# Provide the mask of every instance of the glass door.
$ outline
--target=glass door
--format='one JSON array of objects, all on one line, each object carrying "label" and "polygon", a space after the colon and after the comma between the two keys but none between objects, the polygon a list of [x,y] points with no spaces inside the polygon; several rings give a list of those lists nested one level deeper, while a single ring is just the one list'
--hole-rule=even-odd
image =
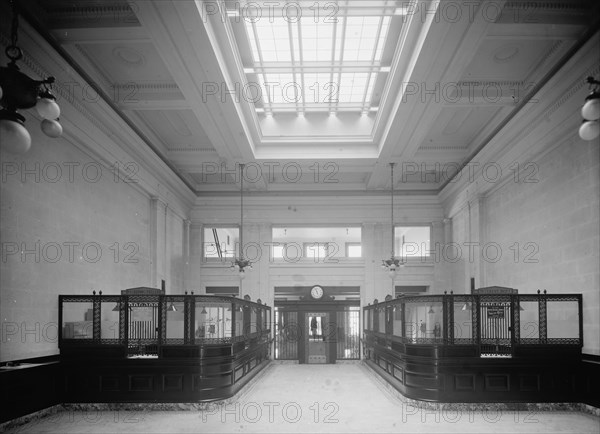
[{"label": "glass door", "polygon": [[328,363],[328,351],[329,339],[332,328],[329,322],[329,314],[326,312],[307,312],[305,315],[306,332],[307,337],[306,342],[306,349],[307,363],[314,364]]}]

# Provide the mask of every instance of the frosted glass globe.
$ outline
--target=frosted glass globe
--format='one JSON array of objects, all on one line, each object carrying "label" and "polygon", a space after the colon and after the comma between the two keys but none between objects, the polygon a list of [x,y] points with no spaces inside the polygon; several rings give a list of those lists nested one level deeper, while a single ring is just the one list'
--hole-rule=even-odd
[{"label": "frosted glass globe", "polygon": [[31,136],[25,127],[18,122],[7,119],[2,119],[0,122],[0,148],[8,152],[16,154],[22,154],[28,151],[31,145]]},{"label": "frosted glass globe", "polygon": [[587,121],[582,123],[579,130],[579,134],[582,139],[588,141],[593,140],[600,135],[600,125],[598,121]]},{"label": "frosted glass globe", "polygon": [[581,112],[584,119],[589,120],[598,120],[600,117],[600,93],[597,97],[589,98],[586,102],[582,108]]},{"label": "frosted glass globe", "polygon": [[61,125],[58,121],[54,120],[44,119],[41,123],[41,128],[44,133],[48,136],[52,138],[57,138],[61,136],[63,129]]},{"label": "frosted glass globe", "polygon": [[40,98],[37,102],[35,107],[40,116],[46,119],[52,120],[58,118],[60,115],[60,108],[58,104],[52,99],[48,98]]}]

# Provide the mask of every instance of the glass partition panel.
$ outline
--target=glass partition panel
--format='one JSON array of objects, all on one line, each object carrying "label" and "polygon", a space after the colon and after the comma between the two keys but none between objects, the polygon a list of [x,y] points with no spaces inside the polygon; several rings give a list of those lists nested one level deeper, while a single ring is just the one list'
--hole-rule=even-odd
[{"label": "glass partition panel", "polygon": [[577,300],[547,300],[547,337],[550,339],[579,339],[579,305]]},{"label": "glass partition panel", "polygon": [[223,311],[224,319],[223,323],[224,327],[224,337],[227,338],[231,338],[232,336],[232,304],[227,302],[224,306],[224,313]]},{"label": "glass partition panel", "polygon": [[426,338],[433,339],[440,342],[443,338],[444,332],[443,309],[443,303],[440,301],[435,301],[428,304],[427,309],[427,323],[425,327],[426,329]]},{"label": "glass partition panel", "polygon": [[418,339],[433,338],[436,332],[436,323],[439,322],[439,330],[441,330],[441,303],[419,302],[408,302],[405,306],[405,332],[407,340],[414,342]]},{"label": "glass partition panel", "polygon": [[241,304],[234,303],[235,317],[235,335],[236,337],[245,335],[244,334],[244,318],[245,310]]},{"label": "glass partition panel", "polygon": [[378,331],[381,333],[385,333],[386,331],[385,323],[386,319],[386,309],[383,305],[378,308]]},{"label": "glass partition panel", "polygon": [[119,339],[119,316],[121,307],[121,303],[118,301],[113,301],[101,300],[101,322],[100,326],[101,334],[101,339]]},{"label": "glass partition panel", "polygon": [[251,314],[250,323],[250,333],[255,333],[257,332],[259,328],[257,325],[257,309],[259,309],[259,307],[252,306],[249,310],[250,310],[250,316]]},{"label": "glass partition panel", "polygon": [[194,333],[195,339],[214,339],[227,337],[227,322],[226,309],[228,308],[229,304],[217,302],[196,301],[195,308],[195,316]]},{"label": "glass partition panel", "polygon": [[393,305],[392,312],[392,322],[393,320],[392,327],[392,334],[399,337],[402,337],[402,304],[398,303]]},{"label": "glass partition panel", "polygon": [[62,307],[62,339],[93,339],[93,303],[90,301],[85,301],[81,302],[63,302]]},{"label": "glass partition panel", "polygon": [[166,309],[166,339],[184,339],[184,301],[172,301],[167,298],[166,301],[167,304]]},{"label": "glass partition panel", "polygon": [[520,338],[522,343],[529,339],[539,339],[539,317],[538,302],[537,300],[531,301],[526,301],[520,300]]},{"label": "glass partition panel", "polygon": [[264,312],[262,307],[258,306],[257,305],[254,309],[256,313],[256,329],[258,333],[262,332],[263,328],[263,318]]},{"label": "glass partition panel", "polygon": [[453,303],[454,321],[454,344],[471,344],[473,338],[472,315],[473,303],[470,301],[456,301]]},{"label": "glass partition panel", "polygon": [[262,319],[263,323],[262,328],[264,330],[268,330],[269,328],[269,310],[263,307],[262,310]]}]

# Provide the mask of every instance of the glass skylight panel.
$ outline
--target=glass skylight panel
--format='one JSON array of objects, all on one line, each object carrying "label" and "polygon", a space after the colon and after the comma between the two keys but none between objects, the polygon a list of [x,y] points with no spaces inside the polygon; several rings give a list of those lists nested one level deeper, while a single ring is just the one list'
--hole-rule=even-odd
[{"label": "glass skylight panel", "polygon": [[341,78],[340,87],[340,102],[358,102],[362,103],[368,79],[368,73],[343,73]]},{"label": "glass skylight panel", "polygon": [[382,57],[383,51],[389,28],[390,24],[390,17],[383,17],[382,21],[380,34],[375,58],[375,61],[380,61]]},{"label": "glass skylight panel", "polygon": [[369,106],[372,95],[375,82],[377,77],[377,73],[371,73],[370,75],[368,87],[366,92],[365,105]]},{"label": "glass skylight panel", "polygon": [[384,48],[391,22],[392,9],[381,8],[381,15],[357,16],[355,11],[346,15],[348,10],[342,9],[335,21],[321,19],[317,21],[309,14],[298,20],[287,20],[282,17],[272,17],[259,20],[245,20],[246,32],[252,52],[254,64],[245,66],[249,73],[255,71],[262,90],[262,101],[257,106],[263,106],[267,112],[282,110],[309,110],[331,111],[346,110],[366,112],[370,109],[371,97],[380,67]]},{"label": "glass skylight panel", "polygon": [[298,23],[293,23],[291,24],[292,30],[292,39],[294,58],[295,61],[298,62],[301,60],[300,51],[299,30],[299,26]]},{"label": "glass skylight panel", "polygon": [[270,102],[279,104],[284,103],[291,103],[295,104],[301,97],[298,95],[299,87],[294,80],[293,74],[266,74],[266,81],[265,86],[269,88],[270,92]]},{"label": "glass skylight panel", "polygon": [[259,62],[260,59],[258,47],[256,42],[256,38],[255,38],[252,30],[250,27],[249,31],[252,33],[249,33],[249,39],[252,51],[253,57],[255,61],[255,62]]},{"label": "glass skylight panel", "polygon": [[334,60],[339,62],[342,58],[342,47],[344,39],[344,34],[345,24],[346,18],[341,18],[343,19],[338,20],[338,25],[336,31],[336,40],[335,47]]}]

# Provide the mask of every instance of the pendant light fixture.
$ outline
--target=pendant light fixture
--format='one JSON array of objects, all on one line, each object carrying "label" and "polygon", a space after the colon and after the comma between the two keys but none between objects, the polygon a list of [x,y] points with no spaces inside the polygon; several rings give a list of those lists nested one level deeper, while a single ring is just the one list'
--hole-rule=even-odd
[{"label": "pendant light fixture", "polygon": [[240,217],[239,240],[239,258],[235,258],[230,268],[233,270],[238,272],[240,279],[244,279],[246,274],[246,270],[252,269],[251,261],[244,259],[243,253],[244,248],[243,239],[243,185],[244,175],[243,171],[245,166],[244,164],[240,164],[240,208]]},{"label": "pendant light fixture", "polygon": [[26,109],[35,107],[38,113],[42,117],[41,128],[46,135],[53,138],[59,137],[62,133],[62,127],[58,121],[60,114],[60,108],[56,102],[56,98],[51,91],[51,85],[55,81],[54,77],[49,77],[43,80],[35,80],[22,73],[15,63],[23,57],[23,52],[18,46],[18,14],[16,0],[11,0],[12,13],[11,43],[6,47],[5,54],[10,60],[6,67],[0,67],[0,147],[9,152],[19,154],[27,152],[31,145],[31,137],[25,126],[25,117],[18,112],[19,109]]},{"label": "pendant light fixture", "polygon": [[594,140],[600,136],[600,81],[596,80],[591,76],[585,81],[590,85],[591,93],[586,97],[586,101],[582,108],[581,112],[583,119],[583,121],[579,129],[579,134],[582,139],[588,141]]},{"label": "pendant light fixture", "polygon": [[391,173],[391,254],[390,259],[382,260],[382,268],[386,270],[393,280],[399,268],[405,265],[404,259],[396,259],[394,253],[394,186],[394,167],[396,163],[390,163]]}]

